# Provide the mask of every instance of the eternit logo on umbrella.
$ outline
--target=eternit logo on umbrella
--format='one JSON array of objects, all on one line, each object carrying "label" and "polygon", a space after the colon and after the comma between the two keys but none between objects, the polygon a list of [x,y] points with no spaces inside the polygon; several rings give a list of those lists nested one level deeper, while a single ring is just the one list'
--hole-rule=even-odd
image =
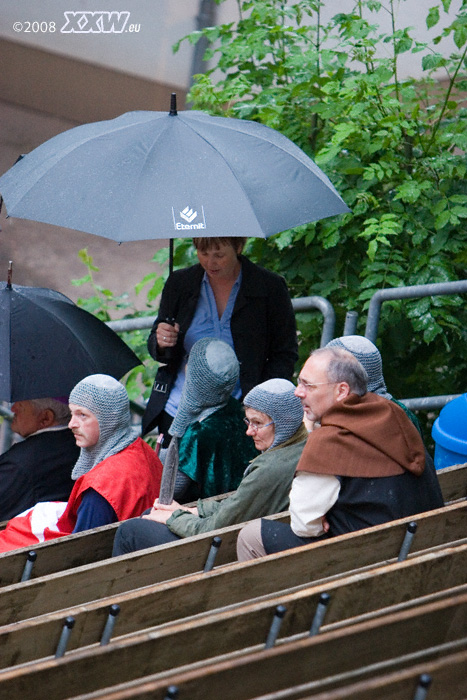
[{"label": "eternit logo on umbrella", "polygon": [[180,211],[176,212],[175,208],[172,206],[172,213],[175,230],[200,229],[206,229],[205,215],[203,206],[201,206],[201,213],[199,214],[197,210],[188,205]]}]

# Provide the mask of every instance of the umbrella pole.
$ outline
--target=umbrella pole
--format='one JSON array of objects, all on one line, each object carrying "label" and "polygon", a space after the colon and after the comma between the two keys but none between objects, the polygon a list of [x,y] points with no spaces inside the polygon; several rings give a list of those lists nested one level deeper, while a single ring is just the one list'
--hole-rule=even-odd
[{"label": "umbrella pole", "polygon": [[169,241],[169,273],[170,275],[173,271],[174,261],[174,240],[171,238]]}]

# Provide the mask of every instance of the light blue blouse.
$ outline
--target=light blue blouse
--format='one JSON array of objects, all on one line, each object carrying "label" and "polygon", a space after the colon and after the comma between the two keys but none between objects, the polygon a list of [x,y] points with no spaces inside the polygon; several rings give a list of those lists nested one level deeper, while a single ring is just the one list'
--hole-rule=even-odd
[{"label": "light blue blouse", "polygon": [[[218,315],[215,297],[206,272],[204,274],[201,286],[200,294],[194,316],[185,336],[184,341],[185,356],[180,368],[165,406],[165,412],[174,417],[177,411],[185,379],[185,369],[189,353],[195,342],[206,337],[214,337],[222,340],[234,348],[230,324],[235,303],[241,282],[242,272],[240,271],[231,291],[226,307],[220,319]],[[238,381],[231,396],[238,399],[241,395],[240,381]]]}]

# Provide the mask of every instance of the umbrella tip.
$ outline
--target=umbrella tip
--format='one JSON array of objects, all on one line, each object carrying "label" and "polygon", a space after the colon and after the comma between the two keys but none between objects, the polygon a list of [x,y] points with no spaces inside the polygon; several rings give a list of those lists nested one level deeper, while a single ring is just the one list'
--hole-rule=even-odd
[{"label": "umbrella tip", "polygon": [[172,93],[171,96],[170,106],[170,110],[169,115],[172,116],[176,116],[177,114],[176,94],[177,93]]},{"label": "umbrella tip", "polygon": [[12,282],[13,262],[10,260],[9,262],[7,278],[7,288],[10,289],[11,289]]}]

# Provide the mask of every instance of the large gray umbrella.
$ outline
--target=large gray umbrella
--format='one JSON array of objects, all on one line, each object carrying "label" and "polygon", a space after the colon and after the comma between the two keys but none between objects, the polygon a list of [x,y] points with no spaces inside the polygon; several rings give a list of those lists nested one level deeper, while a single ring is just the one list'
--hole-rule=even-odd
[{"label": "large gray umbrella", "polygon": [[290,140],[275,130],[255,122],[208,115],[198,111],[177,112],[174,99],[170,113],[141,111],[126,113],[116,119],[79,126],[56,136],[26,155],[0,178],[0,188],[9,216],[34,220],[71,228],[109,238],[119,242],[145,239],[202,236],[242,236],[265,237],[292,227],[349,211],[330,181],[312,160]]}]

